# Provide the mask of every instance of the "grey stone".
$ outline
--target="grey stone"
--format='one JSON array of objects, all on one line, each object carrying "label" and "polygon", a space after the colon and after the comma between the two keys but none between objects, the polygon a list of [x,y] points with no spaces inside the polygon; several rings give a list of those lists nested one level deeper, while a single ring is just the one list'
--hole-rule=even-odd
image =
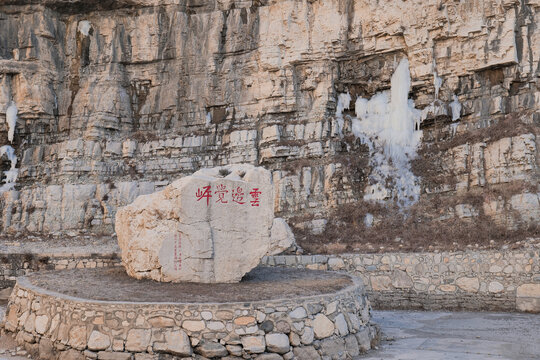
[{"label": "grey stone", "polygon": [[321,312],[322,311],[324,307],[320,304],[316,303],[317,304],[309,304],[307,305],[307,309],[310,315],[314,315]]},{"label": "grey stone", "polygon": [[264,320],[258,327],[266,333],[267,333],[271,332],[274,328],[274,326],[273,322],[269,320]]},{"label": "grey stone", "polygon": [[276,324],[276,328],[277,332],[288,334],[291,330],[291,327],[289,323],[285,321],[278,321]]},{"label": "grey stone", "polygon": [[312,327],[305,327],[304,330],[303,335],[302,333],[301,340],[302,344],[307,345],[313,344],[312,343],[314,339],[314,332]]},{"label": "grey stone", "polygon": [[293,352],[295,356],[298,360],[321,360],[321,358],[317,350],[312,346],[308,346],[304,347],[297,347],[293,349]]},{"label": "grey stone", "polygon": [[290,345],[289,337],[287,335],[280,333],[273,333],[265,335],[266,346],[269,351],[281,354],[287,353],[289,351]]},{"label": "grey stone", "polygon": [[305,308],[303,307],[298,307],[288,314],[291,319],[303,319],[307,317],[307,312]]},{"label": "grey stone", "polygon": [[102,351],[98,352],[98,359],[101,360],[129,360],[131,359],[131,355],[130,353],[118,352],[111,352]]},{"label": "grey stone", "polygon": [[359,349],[357,338],[352,334],[351,334],[345,337],[345,347],[349,355],[355,357],[353,356],[358,356],[360,353],[360,347]]},{"label": "grey stone", "polygon": [[358,342],[359,348],[361,352],[366,352],[370,350],[371,348],[371,344],[370,333],[369,328],[365,327],[362,327],[355,335]]},{"label": "grey stone", "polygon": [[339,335],[344,336],[348,334],[349,332],[347,323],[343,313],[339,313],[334,320],[336,329],[338,330]]},{"label": "grey stone", "polygon": [[255,360],[283,360],[283,357],[278,354],[272,353],[263,353],[265,354],[261,354],[256,357]]},{"label": "grey stone", "polygon": [[221,344],[214,342],[204,341],[194,350],[198,353],[203,356],[208,358],[221,357],[227,356],[229,353],[227,349]]},{"label": "grey stone", "polygon": [[226,348],[231,355],[236,356],[241,356],[242,354],[242,346],[238,345],[226,345]]},{"label": "grey stone", "polygon": [[320,347],[322,355],[326,356],[335,357],[339,357],[343,356],[346,350],[345,346],[345,342],[343,338],[337,337],[331,337],[333,338],[328,338],[321,340]]},{"label": "grey stone", "polygon": [[161,353],[168,353],[179,356],[191,356],[193,352],[191,347],[191,343],[189,337],[183,330],[177,329],[175,330],[168,330],[164,332],[164,342],[154,342],[153,347],[154,351]]}]

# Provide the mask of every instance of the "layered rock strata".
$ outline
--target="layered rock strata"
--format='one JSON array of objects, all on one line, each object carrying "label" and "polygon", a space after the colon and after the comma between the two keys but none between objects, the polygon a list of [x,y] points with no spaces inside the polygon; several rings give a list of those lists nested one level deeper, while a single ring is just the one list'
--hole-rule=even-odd
[{"label": "layered rock strata", "polygon": [[[260,164],[273,170],[276,212],[310,232],[323,232],[340,206],[363,201],[373,171],[368,148],[352,134],[355,102],[338,117],[336,111],[340,93],[367,99],[390,87],[390,80],[400,60],[407,57],[411,78],[410,98],[424,115],[420,126],[423,136],[412,171],[420,182],[418,208],[423,224],[433,224],[434,230],[455,219],[464,223],[495,224],[502,229],[526,230],[536,225],[540,208],[538,197],[539,45],[540,4],[537,0],[415,1],[382,3],[368,0],[292,1],[173,1],[44,1],[17,0],[4,2],[0,7],[0,146],[7,144],[12,134],[18,172],[15,188],[0,194],[0,227],[4,235],[30,232],[75,235],[81,232],[113,234],[116,209],[133,201],[139,195],[158,191],[173,180],[202,168],[238,163]],[[366,224],[386,224],[388,217],[384,210],[370,212]],[[18,111],[14,130],[7,118],[8,108],[14,104]],[[10,170],[11,163],[2,156],[0,174]]]}]

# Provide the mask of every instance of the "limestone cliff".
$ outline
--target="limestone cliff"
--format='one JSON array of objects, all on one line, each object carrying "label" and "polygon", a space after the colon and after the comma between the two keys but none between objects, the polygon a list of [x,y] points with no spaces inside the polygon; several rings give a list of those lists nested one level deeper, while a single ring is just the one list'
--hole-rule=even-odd
[{"label": "limestone cliff", "polygon": [[[0,146],[9,145],[16,151],[18,174],[13,188],[0,193],[0,227],[2,235],[32,232],[45,234],[112,233],[116,208],[167,185],[171,180],[203,168],[238,163],[261,165],[273,170],[277,215],[288,218],[300,233],[320,233],[328,239],[345,221],[359,241],[386,226],[405,230],[384,235],[388,239],[463,225],[467,231],[474,228],[525,231],[523,236],[534,234],[540,217],[538,178],[539,174],[540,72],[540,0],[394,1],[358,0],[143,0],[102,1],[92,0],[4,0],[0,6]],[[411,169],[420,184],[420,199],[406,210],[407,216],[390,201],[375,203],[363,200],[374,172],[367,143],[353,134],[356,97],[368,98],[390,88],[392,75],[403,58],[408,59],[411,82],[409,97],[423,114],[420,126],[423,133],[417,157],[411,161]],[[0,159],[2,182],[13,164],[5,155]],[[339,94],[348,94],[353,99],[348,108],[338,109]],[[13,110],[7,111],[12,104],[17,111],[13,142],[9,140]]]}]

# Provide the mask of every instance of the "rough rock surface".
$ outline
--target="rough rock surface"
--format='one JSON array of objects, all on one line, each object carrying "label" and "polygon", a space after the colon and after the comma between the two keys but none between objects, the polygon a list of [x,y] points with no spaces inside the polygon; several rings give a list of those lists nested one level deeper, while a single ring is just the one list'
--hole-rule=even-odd
[{"label": "rough rock surface", "polygon": [[[305,230],[323,233],[334,208],[362,201],[370,172],[366,147],[351,136],[350,112],[345,111],[341,137],[335,115],[338,95],[346,92],[367,98],[388,87],[398,59],[408,57],[412,81],[410,97],[421,110],[437,104],[422,123],[423,136],[418,166],[412,169],[422,182],[419,206],[423,224],[434,224],[435,229],[454,219],[475,224],[486,223],[509,229],[526,229],[538,219],[539,117],[540,2],[536,0],[412,1],[334,0],[294,1],[207,0],[187,1],[127,0],[117,1],[11,0],[0,4],[0,146],[8,143],[9,126],[5,114],[12,99],[18,108],[13,144],[19,171],[15,189],[0,194],[0,227],[2,234],[34,233],[75,234],[82,232],[113,234],[116,209],[133,201],[139,195],[162,189],[173,180],[202,168],[238,163],[262,164],[274,172],[276,212]],[[11,165],[4,156],[0,161],[0,182]],[[374,214],[373,227],[387,223],[384,213]],[[462,107],[456,120],[451,105],[455,95]]]},{"label": "rough rock surface", "polygon": [[116,215],[116,231],[124,265],[129,275],[138,278],[149,278],[159,281],[184,281],[209,283],[238,282],[248,272],[259,264],[263,256],[280,253],[294,245],[294,236],[283,219],[274,219],[273,187],[271,173],[263,168],[250,165],[234,165],[227,167],[204,169],[174,182],[163,190],[149,195],[140,196],[130,205],[120,208]]}]

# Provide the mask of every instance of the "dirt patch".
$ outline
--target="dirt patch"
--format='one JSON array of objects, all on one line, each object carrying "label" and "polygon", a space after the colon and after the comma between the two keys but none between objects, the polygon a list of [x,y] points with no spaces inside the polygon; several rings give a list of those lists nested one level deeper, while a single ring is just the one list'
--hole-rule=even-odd
[{"label": "dirt patch", "polygon": [[[327,217],[328,221],[324,232],[319,235],[310,234],[308,229],[294,229],[298,244],[308,253],[322,253],[333,254],[347,252],[378,253],[399,251],[404,252],[435,251],[454,251],[472,249],[520,248],[525,246],[528,238],[540,238],[540,228],[538,224],[524,225],[514,230],[494,223],[492,219],[484,215],[480,206],[486,197],[492,197],[496,191],[476,194],[470,192],[465,199],[459,196],[435,197],[422,200],[405,213],[396,208],[387,207],[381,204],[362,202],[342,205],[333,210]],[[470,204],[481,211],[477,216],[466,218],[460,218],[450,213],[457,204]],[[373,224],[369,227],[364,221],[368,213],[373,215]]]},{"label": "dirt patch", "polygon": [[327,294],[336,292],[352,284],[351,278],[346,275],[328,272],[293,269],[260,267],[247,274],[240,283],[232,284],[165,283],[161,283],[150,280],[137,280],[128,276],[122,268],[70,270],[44,272],[28,276],[31,283],[45,289],[67,295],[90,300],[144,302],[169,303],[219,303],[270,300]]}]

